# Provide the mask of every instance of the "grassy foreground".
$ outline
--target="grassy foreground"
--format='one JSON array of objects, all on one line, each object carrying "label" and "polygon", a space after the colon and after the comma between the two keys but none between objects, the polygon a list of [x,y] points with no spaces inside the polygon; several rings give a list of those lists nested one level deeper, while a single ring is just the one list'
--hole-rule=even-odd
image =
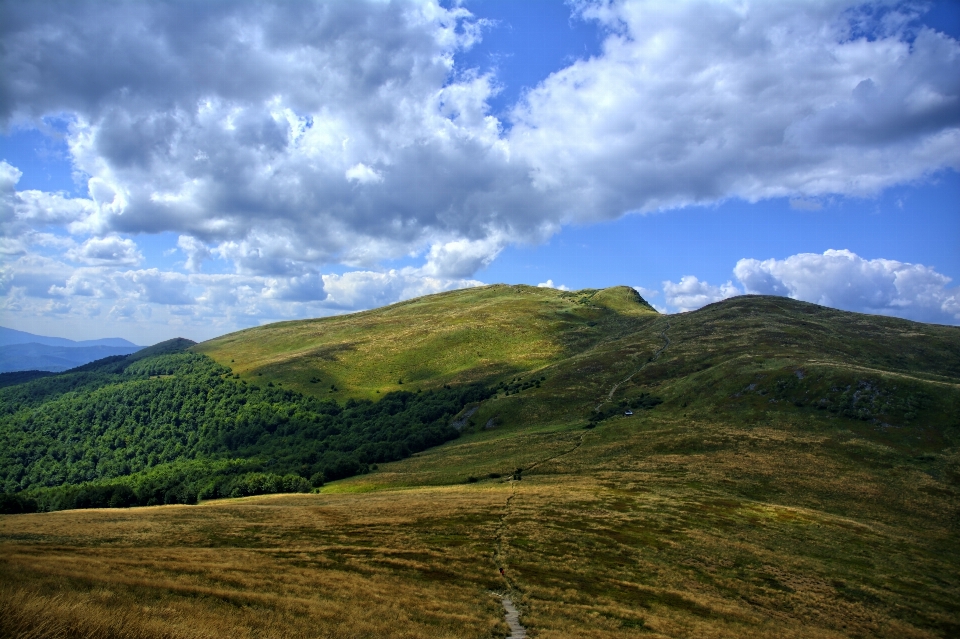
[{"label": "grassy foreground", "polygon": [[[511,294],[546,323],[515,322],[541,335],[540,344],[512,352],[507,342],[477,370],[455,359],[416,369],[432,337],[380,342],[385,362],[409,361],[402,373],[425,386],[468,380],[500,385],[501,391],[471,412],[459,439],[363,475],[326,485],[320,494],[265,496],[181,506],[58,512],[0,517],[0,633],[12,637],[503,637],[508,633],[495,592],[511,594],[532,637],[954,637],[960,629],[960,329],[845,313],[776,298],[738,298],[688,314],[665,317],[635,307],[591,303],[595,294],[489,288],[471,292],[492,316],[503,311],[495,301]],[[310,378],[330,374],[340,393],[367,396],[389,387],[390,364],[364,370],[359,347],[337,351],[335,366],[306,357],[301,336],[245,356],[283,324],[210,342],[200,348],[250,375],[321,390]],[[410,318],[379,329],[372,311],[359,317],[387,335],[410,329]],[[464,301],[463,317],[477,317],[461,296],[419,301],[447,308]],[[311,331],[329,324],[352,330],[349,317],[302,324]],[[663,403],[622,415],[651,396]]]}]

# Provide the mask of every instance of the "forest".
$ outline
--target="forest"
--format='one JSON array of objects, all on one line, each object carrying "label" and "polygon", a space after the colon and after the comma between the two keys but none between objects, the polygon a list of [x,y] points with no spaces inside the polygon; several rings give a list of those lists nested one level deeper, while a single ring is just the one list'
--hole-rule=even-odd
[{"label": "forest", "polygon": [[145,356],[110,357],[69,371],[0,389],[0,513],[92,507],[120,507],[174,503],[194,503],[199,499],[309,490],[326,482],[368,471],[371,465],[397,460],[459,436],[450,420],[468,404],[488,398],[493,391],[478,385],[386,393],[380,401],[317,399],[280,387],[249,384],[205,355],[181,351]]}]

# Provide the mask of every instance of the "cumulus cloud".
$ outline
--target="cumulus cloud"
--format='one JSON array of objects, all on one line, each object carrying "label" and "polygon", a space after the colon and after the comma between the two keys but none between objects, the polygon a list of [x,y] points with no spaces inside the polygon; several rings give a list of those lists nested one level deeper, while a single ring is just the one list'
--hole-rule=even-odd
[{"label": "cumulus cloud", "polygon": [[437,278],[423,275],[418,269],[392,269],[386,272],[357,271],[323,276],[324,289],[329,296],[324,305],[333,309],[353,310],[359,308],[370,308],[425,295],[456,289],[482,285],[484,283],[474,280]]},{"label": "cumulus cloud", "polygon": [[949,288],[950,278],[927,266],[884,259],[867,260],[847,250],[829,250],[822,254],[806,253],[791,256],[783,260],[741,259],[733,271],[748,293],[781,295],[836,308],[867,313],[897,316],[922,321],[954,324],[960,322],[960,288]]},{"label": "cumulus cloud", "polygon": [[513,220],[494,192],[526,179],[524,167],[509,167],[498,121],[487,114],[486,101],[495,90],[490,77],[454,71],[453,54],[473,44],[480,33],[467,11],[427,2],[402,2],[217,4],[201,9],[192,4],[110,6],[89,2],[71,3],[58,8],[8,5],[3,57],[5,87],[0,93],[0,121],[29,121],[50,113],[69,114],[68,145],[76,169],[89,177],[87,204],[96,208],[75,231],[101,235],[173,231],[229,253],[247,272],[288,273],[292,262],[307,264],[342,263],[371,266],[381,260],[423,250],[437,238],[485,240],[485,229],[515,228],[535,235],[540,223]]},{"label": "cumulus cloud", "polygon": [[740,290],[729,281],[721,286],[714,286],[699,280],[694,276],[683,276],[678,284],[668,280],[663,282],[663,289],[667,303],[681,312],[691,311],[708,304],[741,294]]},{"label": "cumulus cloud", "polygon": [[679,312],[694,310],[710,303],[745,293],[782,296],[843,310],[900,317],[918,321],[960,325],[960,287],[950,287],[951,279],[928,266],[887,259],[865,259],[848,250],[827,250],[823,254],[803,253],[790,256],[782,260],[773,259],[761,260],[746,258],[738,261],[732,270],[742,289],[729,281],[721,286],[714,286],[691,275],[682,277],[680,282],[664,281],[663,288],[667,304]]},{"label": "cumulus cloud", "polygon": [[113,235],[103,238],[90,238],[81,245],[68,251],[66,255],[70,260],[88,265],[111,266],[124,266],[137,265],[142,261],[143,257],[136,245],[132,240]]},{"label": "cumulus cloud", "polygon": [[566,291],[571,290],[566,286],[562,284],[560,285],[555,285],[552,279],[548,279],[546,282],[538,283],[537,287],[551,288]]},{"label": "cumulus cloud", "polygon": [[462,239],[446,242],[435,243],[431,247],[427,255],[426,263],[422,269],[424,273],[433,276],[453,278],[461,278],[470,276],[493,261],[502,249],[506,242],[504,238],[495,236],[479,240]]},{"label": "cumulus cloud", "polygon": [[175,305],[189,305],[195,303],[195,299],[189,292],[190,278],[179,273],[163,272],[156,268],[125,272],[120,280],[121,285],[127,295],[148,304]]},{"label": "cumulus cloud", "polygon": [[[496,76],[455,67],[455,56],[480,38],[479,22],[463,7],[427,2],[221,3],[200,7],[192,3],[12,3],[4,6],[0,122],[30,122],[51,113],[66,114],[70,157],[79,172],[88,176],[88,198],[24,195],[24,216],[38,222],[70,224],[75,232],[99,235],[174,232],[229,254],[243,272],[270,274],[302,273],[331,262],[372,268],[382,261],[428,250],[428,265],[438,276],[467,277],[496,257],[505,241],[540,241],[568,222],[610,219],[624,214],[729,198],[809,197],[832,193],[863,195],[944,167],[960,167],[960,44],[944,34],[913,25],[911,7],[894,7],[875,25],[869,8],[854,2],[578,2],[581,18],[594,21],[608,32],[601,55],[573,63],[541,81],[502,122],[490,114],[489,99],[498,92]],[[465,240],[463,260],[447,259],[445,245]],[[195,269],[204,254],[188,252],[188,268]]]},{"label": "cumulus cloud", "polygon": [[383,182],[383,178],[382,174],[362,163],[358,163],[351,167],[344,173],[347,180],[353,181],[364,184]]},{"label": "cumulus cloud", "polygon": [[204,260],[212,258],[212,253],[210,249],[198,239],[191,236],[183,235],[179,235],[177,243],[177,248],[187,255],[187,259],[185,263],[185,267],[188,271],[195,272],[199,271]]},{"label": "cumulus cloud", "polygon": [[[837,193],[867,195],[892,184],[917,178],[938,167],[960,167],[960,47],[956,40],[927,28],[909,29],[910,7],[891,7],[889,12],[873,11],[874,7],[836,0],[831,2],[586,2],[581,13],[611,30],[601,55],[575,63],[542,81],[513,112],[516,123],[510,137],[514,154],[530,163],[534,184],[545,191],[559,189],[578,204],[575,217],[590,219],[737,197],[752,201],[772,197]],[[874,14],[888,14],[885,23],[871,24]]]},{"label": "cumulus cloud", "polygon": [[296,301],[322,301],[327,297],[322,276],[317,273],[308,273],[301,276],[295,276],[283,279],[273,279],[265,293],[267,297],[281,300]]},{"label": "cumulus cloud", "polygon": [[16,187],[22,176],[22,171],[5,161],[0,161],[0,230],[9,238],[29,233],[38,228],[49,226],[63,226],[81,224],[97,213],[96,203],[91,200],[83,198],[71,198],[61,193],[52,193],[35,190],[16,191]]},{"label": "cumulus cloud", "polygon": [[105,316],[97,321],[101,329],[113,322],[116,327],[128,326],[157,337],[141,337],[141,343],[172,336],[169,332],[185,328],[196,337],[209,337],[268,321],[314,317],[362,310],[424,295],[483,284],[477,280],[435,277],[413,268],[384,271],[348,271],[341,274],[308,273],[284,276],[237,274],[182,273],[151,268],[114,268],[100,265],[76,267],[62,261],[28,253],[0,266],[0,292],[4,293],[0,307],[11,315],[33,317],[68,314],[75,318]]}]

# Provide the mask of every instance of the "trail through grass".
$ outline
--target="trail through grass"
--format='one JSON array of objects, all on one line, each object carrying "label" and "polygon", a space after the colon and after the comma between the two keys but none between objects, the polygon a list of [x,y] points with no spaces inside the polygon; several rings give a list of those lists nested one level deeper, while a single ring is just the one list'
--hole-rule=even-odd
[{"label": "trail through grass", "polygon": [[[649,364],[657,360],[663,352],[670,344],[670,340],[667,333],[671,325],[668,320],[665,327],[661,332],[659,336],[664,340],[664,344],[652,355],[650,359],[645,362],[637,369],[621,381],[616,382],[608,393],[606,401],[611,401],[618,388],[622,385],[628,383],[633,377],[639,373]],[[603,403],[597,406],[598,410]]]}]

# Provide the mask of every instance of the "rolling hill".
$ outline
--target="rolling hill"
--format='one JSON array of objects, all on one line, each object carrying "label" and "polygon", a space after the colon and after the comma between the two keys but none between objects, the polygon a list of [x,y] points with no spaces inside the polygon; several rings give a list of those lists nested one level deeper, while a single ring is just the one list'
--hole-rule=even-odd
[{"label": "rolling hill", "polygon": [[[44,426],[46,442],[60,442],[47,460],[32,448],[42,468],[85,468],[94,473],[85,484],[31,487],[23,494],[50,508],[69,498],[113,498],[124,485],[136,499],[153,489],[153,503],[256,479],[276,486],[227,494],[273,492],[316,475],[327,452],[357,462],[350,475],[307,494],[207,500],[199,505],[8,515],[0,518],[0,631],[46,627],[39,635],[178,637],[223,636],[506,636],[501,607],[491,592],[511,595],[530,634],[541,637],[948,637],[960,633],[960,329],[838,311],[783,298],[744,295],[680,315],[660,316],[630,288],[574,291],[499,285],[440,294],[358,314],[261,326],[193,346],[116,362],[0,389],[2,406],[20,402],[2,425],[26,441],[43,416],[67,415],[99,396],[104,413],[127,413],[98,433]],[[138,397],[158,397],[176,386],[193,398],[163,421],[135,420]],[[127,476],[108,465],[139,438],[155,449]],[[366,445],[432,428],[444,436],[402,450]],[[287,421],[240,419],[255,394]],[[395,418],[444,400],[440,420]],[[309,429],[328,417],[339,441]],[[199,410],[222,405],[228,418]]]}]

